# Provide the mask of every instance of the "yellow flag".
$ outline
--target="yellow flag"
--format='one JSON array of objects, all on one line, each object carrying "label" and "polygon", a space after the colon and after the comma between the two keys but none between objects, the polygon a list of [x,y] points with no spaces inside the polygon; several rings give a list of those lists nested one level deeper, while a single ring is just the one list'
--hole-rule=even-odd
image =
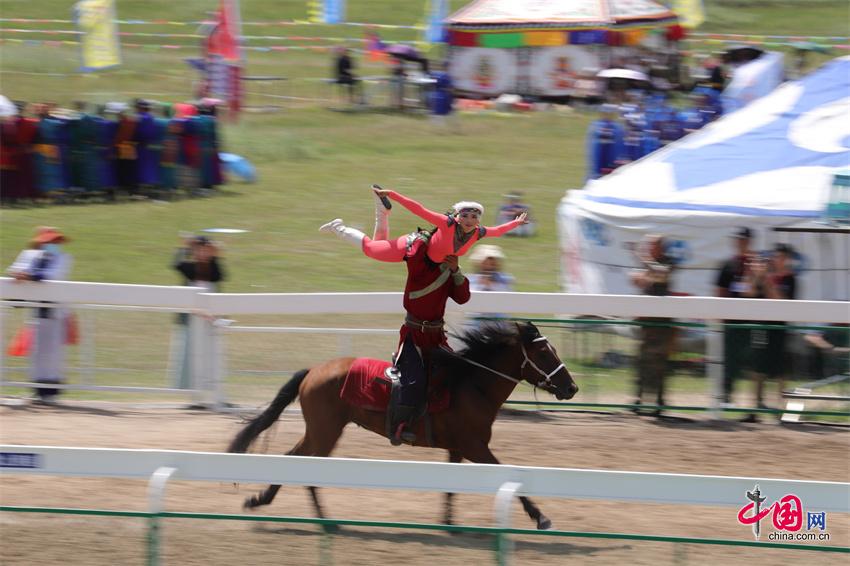
[{"label": "yellow flag", "polygon": [[703,4],[703,0],[674,0],[672,4],[673,11],[679,16],[680,23],[683,27],[695,29],[705,21],[705,13]]},{"label": "yellow flag", "polygon": [[83,33],[80,37],[81,52],[83,61],[82,70],[89,71],[97,70],[119,65],[121,61],[120,50],[117,35],[117,26],[115,22],[115,9],[114,0],[81,0],[75,4],[74,9],[75,20],[78,27]]}]

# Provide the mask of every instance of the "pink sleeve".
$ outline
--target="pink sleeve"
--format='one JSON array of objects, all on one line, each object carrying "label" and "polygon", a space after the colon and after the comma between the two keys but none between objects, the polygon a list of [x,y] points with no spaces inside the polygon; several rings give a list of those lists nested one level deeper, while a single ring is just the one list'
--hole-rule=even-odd
[{"label": "pink sleeve", "polygon": [[513,229],[519,226],[523,223],[521,220],[516,219],[509,222],[500,225],[495,227],[485,227],[485,237],[498,237],[503,235]]},{"label": "pink sleeve", "polygon": [[388,191],[389,198],[399,203],[405,208],[417,216],[427,221],[436,225],[441,228],[447,225],[447,218],[446,214],[439,213],[429,210],[416,201],[400,194],[394,191]]}]

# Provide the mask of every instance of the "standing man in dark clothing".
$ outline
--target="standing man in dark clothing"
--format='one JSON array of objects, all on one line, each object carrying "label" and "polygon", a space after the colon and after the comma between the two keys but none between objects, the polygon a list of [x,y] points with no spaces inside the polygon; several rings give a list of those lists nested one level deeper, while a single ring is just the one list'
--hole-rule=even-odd
[{"label": "standing man in dark clothing", "polygon": [[[347,47],[341,47],[338,51],[338,55],[335,62],[335,76],[337,84],[348,88],[349,100],[351,104],[355,104],[355,91],[362,88],[359,80],[354,74],[354,64]],[[362,102],[362,89],[359,98]]]},{"label": "standing man in dark clothing", "polygon": [[[736,254],[721,266],[716,282],[716,296],[738,298],[752,296],[752,278],[751,269],[754,255],[750,247],[753,235],[752,230],[747,227],[740,227],[733,235]],[[735,380],[739,378],[742,370],[749,362],[751,337],[750,330],[726,326],[724,330],[724,403],[731,403]],[[733,320],[725,320],[724,324],[745,324],[749,321]]]},{"label": "standing man in dark clothing", "polygon": [[[664,405],[664,382],[669,369],[669,358],[675,337],[675,328],[669,324],[673,319],[661,317],[643,317],[638,320],[647,324],[640,327],[641,341],[638,362],[637,388],[635,404],[641,404],[644,391],[656,392],[656,404],[660,407]],[[672,260],[666,255],[664,238],[659,235],[647,235],[637,251],[637,255],[642,265],[630,275],[631,281],[643,294],[653,296],[666,296],[670,294],[670,280],[674,267]],[[654,416],[661,416],[661,408],[654,410]]]}]

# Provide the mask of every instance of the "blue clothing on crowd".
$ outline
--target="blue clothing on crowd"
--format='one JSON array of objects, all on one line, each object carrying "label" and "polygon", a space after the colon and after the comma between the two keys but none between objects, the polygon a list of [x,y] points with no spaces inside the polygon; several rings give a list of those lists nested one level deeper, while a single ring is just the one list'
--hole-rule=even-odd
[{"label": "blue clothing on crowd", "polygon": [[158,151],[154,146],[155,142],[157,126],[154,118],[150,112],[141,112],[138,116],[138,121],[136,127],[135,134],[137,154],[137,167],[138,183],[145,185],[155,185],[159,184],[159,174]]},{"label": "blue clothing on crowd", "polygon": [[611,172],[617,166],[617,162],[623,150],[623,128],[619,123],[611,119],[603,118],[592,123],[587,137],[589,164],[588,179],[596,179]]},{"label": "blue clothing on crowd", "polygon": [[434,115],[443,116],[450,114],[452,112],[453,98],[453,85],[449,73],[442,71],[432,73],[432,78],[436,80],[433,91],[431,93],[431,111]]},{"label": "blue clothing on crowd", "polygon": [[39,119],[34,145],[34,164],[37,189],[42,193],[60,190],[67,188],[65,171],[62,160],[63,154],[67,152],[67,147],[63,150],[62,146],[65,142],[63,134],[66,125],[64,121],[50,116],[46,116]]}]

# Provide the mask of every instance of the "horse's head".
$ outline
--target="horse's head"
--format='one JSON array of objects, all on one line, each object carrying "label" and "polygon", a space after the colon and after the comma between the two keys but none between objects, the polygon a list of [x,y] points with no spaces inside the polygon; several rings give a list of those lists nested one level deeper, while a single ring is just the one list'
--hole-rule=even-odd
[{"label": "horse's head", "polygon": [[517,324],[523,359],[521,367],[520,377],[531,384],[548,392],[560,400],[571,399],[578,391],[578,387],[564,364],[560,359],[555,349],[545,336],[541,335],[537,327],[531,321]]}]

